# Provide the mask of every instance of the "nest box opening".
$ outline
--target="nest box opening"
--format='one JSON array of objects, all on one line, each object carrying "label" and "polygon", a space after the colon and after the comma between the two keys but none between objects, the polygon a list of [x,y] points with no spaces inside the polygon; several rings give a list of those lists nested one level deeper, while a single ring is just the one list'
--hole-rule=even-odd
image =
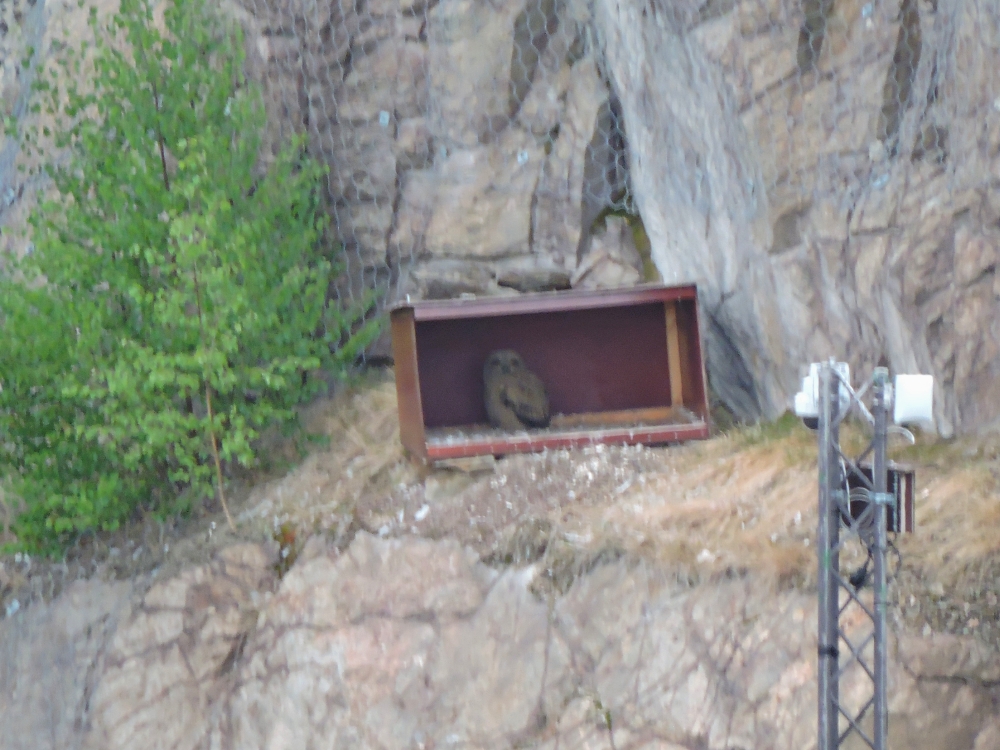
[{"label": "nest box opening", "polygon": [[[708,409],[695,286],[668,287],[649,285],[629,289],[550,292],[509,297],[402,303],[390,311],[402,442],[411,453],[427,460],[538,450],[594,443],[660,443],[708,437]],[[489,425],[484,399],[483,366],[491,351],[512,348],[545,385],[552,417],[548,427],[514,431],[498,429]]]}]

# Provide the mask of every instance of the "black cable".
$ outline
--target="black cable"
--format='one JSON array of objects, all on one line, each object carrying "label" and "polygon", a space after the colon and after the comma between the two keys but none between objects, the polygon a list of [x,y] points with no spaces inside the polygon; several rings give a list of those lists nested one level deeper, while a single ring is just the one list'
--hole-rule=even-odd
[{"label": "black cable", "polygon": [[849,583],[853,586],[856,592],[869,583],[869,570],[873,560],[873,556],[872,552],[869,548],[867,558],[864,564],[853,572],[848,578]]},{"label": "black cable", "polygon": [[[893,553],[896,561],[895,570],[889,562],[889,555],[886,556],[886,582],[887,586],[895,582],[902,567],[902,555],[895,543],[896,533],[887,536],[887,553]],[[848,581],[857,591],[870,583],[870,568],[873,562],[873,553],[871,548],[867,548],[867,558],[863,565],[849,575]]]},{"label": "black cable", "polygon": [[902,568],[903,560],[902,555],[895,543],[896,532],[892,532],[891,534],[887,534],[887,552],[893,552],[896,560],[895,572],[892,570],[892,566],[888,564],[888,553],[887,556],[887,562],[886,569],[887,585],[896,580]]}]

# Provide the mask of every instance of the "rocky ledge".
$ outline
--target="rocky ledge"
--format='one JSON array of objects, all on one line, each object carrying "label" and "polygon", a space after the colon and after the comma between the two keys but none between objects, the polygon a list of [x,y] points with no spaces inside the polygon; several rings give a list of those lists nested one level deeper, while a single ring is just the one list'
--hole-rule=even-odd
[{"label": "rocky ledge", "polygon": [[[536,567],[492,568],[455,542],[408,538],[382,540],[361,532],[343,551],[312,538],[285,576],[277,577],[274,550],[250,543],[223,548],[210,562],[140,584],[78,581],[52,602],[35,604],[0,622],[0,748],[182,748],[631,748],[671,750],[815,747],[815,597],[733,578],[689,587],[647,565],[618,560],[597,565],[561,593],[540,585]],[[986,750],[1000,746],[1000,660],[969,637],[896,633],[891,661],[891,730],[896,747]],[[852,675],[842,695],[858,700],[865,690],[864,677]]]}]

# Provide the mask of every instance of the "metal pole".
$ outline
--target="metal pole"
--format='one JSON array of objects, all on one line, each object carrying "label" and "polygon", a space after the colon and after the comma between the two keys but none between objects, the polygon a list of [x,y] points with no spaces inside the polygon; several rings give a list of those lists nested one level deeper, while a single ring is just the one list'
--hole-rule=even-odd
[{"label": "metal pole", "polygon": [[828,609],[827,616],[829,637],[834,653],[827,663],[831,688],[830,693],[832,721],[830,728],[831,748],[840,746],[840,661],[839,657],[840,623],[840,532],[842,522],[838,495],[845,491],[845,478],[842,471],[840,456],[840,382],[833,369],[834,361],[831,357],[828,366],[828,394],[831,418],[829,430],[830,440],[828,448],[829,456],[829,500],[827,510],[829,528],[830,562],[828,572],[830,596],[827,602]]},{"label": "metal pole", "polygon": [[886,507],[891,498],[887,493],[887,468],[886,464],[887,424],[886,385],[888,378],[887,368],[876,368],[874,375],[874,394],[872,414],[874,421],[874,434],[873,481],[875,508],[875,541],[873,553],[874,571],[874,701],[874,728],[873,737],[875,750],[887,750],[888,709],[887,704],[887,653],[886,630],[887,592],[886,557],[887,545],[887,512]]},{"label": "metal pole", "polygon": [[[887,368],[876,368],[871,382],[873,405],[870,413],[857,402],[874,423],[873,442],[862,456],[873,454],[871,485],[861,476],[854,478],[872,489],[861,529],[851,522],[849,534],[857,533],[870,554],[874,606],[870,608],[861,598],[863,582],[841,582],[839,567],[840,527],[850,510],[839,439],[841,382],[834,361],[819,364],[818,424],[819,510],[817,541],[819,560],[818,594],[818,750],[837,750],[853,733],[869,750],[888,750],[887,661],[887,508],[896,498],[887,492],[887,428],[889,401]],[[842,713],[839,699],[840,670],[851,668],[855,660],[873,680],[873,695],[855,714]],[[873,630],[863,642],[853,645],[848,634],[843,636],[848,650],[840,660],[841,628],[841,593],[849,597],[844,610],[853,603],[872,617]],[[864,725],[871,711],[873,728],[870,735]],[[845,733],[840,735],[841,714],[847,719]],[[874,653],[866,651],[870,641]],[[869,572],[866,563],[861,573]]]},{"label": "metal pole", "polygon": [[836,750],[839,743],[838,625],[839,617],[839,592],[837,578],[839,563],[838,545],[840,520],[833,493],[839,489],[840,470],[837,452],[839,431],[836,421],[838,408],[839,384],[829,363],[822,363],[819,369],[819,383],[820,407],[818,420],[819,518],[817,545],[819,560],[818,591],[818,656],[818,750]]},{"label": "metal pole", "polygon": [[829,699],[831,684],[827,662],[836,655],[836,649],[830,647],[827,618],[827,600],[836,593],[831,590],[828,572],[830,561],[830,528],[828,510],[830,499],[829,477],[830,439],[829,370],[827,363],[821,363],[819,370],[818,461],[819,483],[818,481],[819,501],[817,538],[818,568],[818,750],[836,750],[836,741],[830,742],[830,724],[836,725],[836,716],[831,714],[831,703]]}]

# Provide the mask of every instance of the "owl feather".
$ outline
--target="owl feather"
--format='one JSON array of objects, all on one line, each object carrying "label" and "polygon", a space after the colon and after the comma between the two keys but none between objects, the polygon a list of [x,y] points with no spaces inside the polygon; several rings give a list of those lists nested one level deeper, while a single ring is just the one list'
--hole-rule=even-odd
[{"label": "owl feather", "polygon": [[518,430],[531,427],[539,428],[548,426],[550,419],[549,401],[544,384],[539,377],[529,370],[521,357],[513,350],[499,350],[491,353],[484,364],[484,397],[487,414],[491,425],[507,430]]}]

